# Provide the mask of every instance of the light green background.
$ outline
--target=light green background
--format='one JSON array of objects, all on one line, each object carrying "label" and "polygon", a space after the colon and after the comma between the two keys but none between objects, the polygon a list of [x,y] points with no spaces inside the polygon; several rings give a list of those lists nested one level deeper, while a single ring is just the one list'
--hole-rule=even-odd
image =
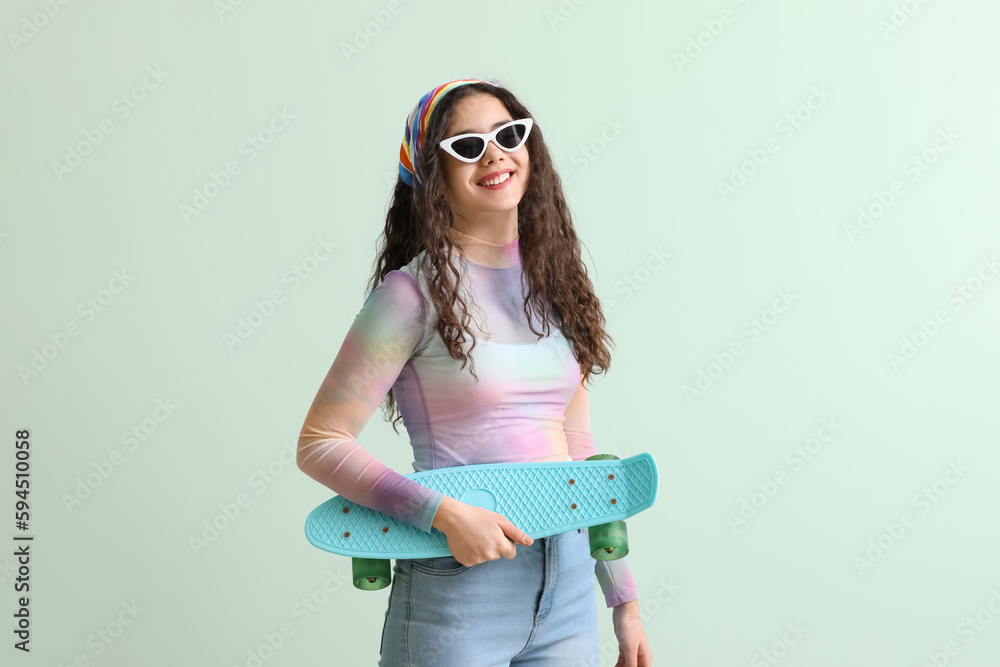
[{"label": "light green background", "polygon": [[[313,397],[361,304],[389,198],[405,117],[420,96],[445,80],[490,78],[510,87],[530,109],[560,169],[588,264],[616,343],[611,371],[590,390],[593,431],[599,451],[655,454],[662,474],[658,504],[630,521],[631,564],[656,665],[765,665],[761,651],[774,648],[782,666],[921,665],[954,641],[951,666],[993,666],[1000,652],[998,389],[1000,279],[982,262],[998,258],[998,7],[984,3],[894,2],[508,2],[495,4],[406,1],[346,3],[243,3],[222,13],[211,3],[71,2],[46,19],[36,0],[3,5],[0,249],[3,438],[31,429],[32,652],[13,650],[13,556],[0,556],[3,664],[68,665],[79,655],[103,666],[239,665],[286,621],[294,631],[265,666],[375,665],[388,590],[367,594],[345,585],[324,599],[324,580],[349,573],[349,561],[313,548],[302,534],[306,513],[333,493],[280,459],[293,445]],[[384,423],[379,409],[359,441],[396,470],[411,471],[409,442]],[[246,342],[230,351],[223,338],[276,288],[286,299]],[[188,541],[242,492],[252,501],[211,545],[196,554]],[[242,168],[201,213],[186,223],[179,211],[232,159]],[[115,128],[78,167],[60,177],[53,167],[106,118]],[[63,500],[116,449],[123,463],[71,512]],[[2,540],[13,536],[13,449],[5,446],[0,471]],[[72,321],[81,328],[38,374],[23,381],[18,370]],[[845,227],[897,179],[902,189],[883,216],[852,239]],[[777,148],[737,191],[724,199],[717,187],[772,137]],[[179,406],[138,448],[129,452],[120,434],[152,417],[159,398]],[[77,309],[124,269],[135,278],[92,321]],[[276,107],[295,116],[252,162],[239,145],[268,125]],[[296,290],[281,277],[315,252],[319,237],[339,246]],[[824,418],[842,425],[812,459],[798,470],[785,455],[818,434]],[[99,656],[93,637],[134,600],[143,611]],[[125,119],[114,100],[142,85],[149,68],[165,73]],[[754,341],[745,328],[767,313],[781,289],[795,297]],[[615,651],[611,620],[595,582],[604,651]],[[762,505],[742,528],[730,524],[745,498]],[[906,163],[926,151],[937,160],[912,181]],[[376,35],[350,58],[341,49],[367,28]],[[701,396],[685,397],[701,370],[715,377]],[[890,361],[915,334],[920,348],[899,366]],[[744,345],[727,369],[711,366],[736,341]],[[857,563],[879,539],[887,549],[869,568]],[[295,606],[313,594],[324,602],[307,620]],[[790,137],[775,124],[797,111],[804,120]],[[918,333],[938,310],[947,318],[929,338]],[[752,495],[777,474],[784,481],[769,498]],[[886,531],[907,512],[915,518],[897,539]],[[254,474],[270,464],[277,474],[263,485]],[[957,286],[979,290],[959,308]],[[786,622],[807,630],[790,646]],[[806,107],[815,86],[831,95]],[[653,248],[671,254],[665,263],[651,262]],[[913,502],[928,487],[938,502]],[[949,461],[968,469],[952,478]]]}]

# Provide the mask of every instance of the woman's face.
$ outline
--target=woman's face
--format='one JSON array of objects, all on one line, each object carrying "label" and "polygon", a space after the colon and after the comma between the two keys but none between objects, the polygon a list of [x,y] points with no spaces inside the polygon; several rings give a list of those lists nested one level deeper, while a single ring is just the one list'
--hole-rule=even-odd
[{"label": "woman's face", "polygon": [[[460,161],[439,147],[446,186],[450,197],[449,202],[454,216],[469,220],[479,217],[484,213],[496,213],[514,211],[525,192],[529,175],[529,158],[526,143],[514,152],[508,153],[491,141],[483,155],[474,164]],[[500,125],[514,120],[499,99],[489,94],[476,94],[465,98],[457,104],[445,134],[444,139],[469,132],[482,133],[490,132]],[[479,184],[484,181],[509,172],[508,180],[492,190]]]}]

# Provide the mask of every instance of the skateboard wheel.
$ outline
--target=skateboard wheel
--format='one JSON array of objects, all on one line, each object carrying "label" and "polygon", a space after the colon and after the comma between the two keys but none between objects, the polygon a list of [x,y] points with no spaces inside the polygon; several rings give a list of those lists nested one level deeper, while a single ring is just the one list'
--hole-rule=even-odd
[{"label": "skateboard wheel", "polygon": [[391,563],[389,559],[377,559],[352,557],[352,574],[355,587],[362,590],[377,590],[387,587],[391,582]]},{"label": "skateboard wheel", "polygon": [[[610,523],[593,526],[589,528],[590,549],[592,557],[597,560],[615,560],[626,556],[629,550],[626,525],[624,521],[615,521]],[[618,456],[611,454],[595,454],[585,460],[619,460]],[[610,499],[612,505],[616,504],[616,499]],[[610,475],[609,480],[614,479]]]},{"label": "skateboard wheel", "polygon": [[607,561],[619,559],[627,555],[629,551],[626,525],[624,521],[616,521],[589,527],[589,541],[591,554],[594,559]]}]

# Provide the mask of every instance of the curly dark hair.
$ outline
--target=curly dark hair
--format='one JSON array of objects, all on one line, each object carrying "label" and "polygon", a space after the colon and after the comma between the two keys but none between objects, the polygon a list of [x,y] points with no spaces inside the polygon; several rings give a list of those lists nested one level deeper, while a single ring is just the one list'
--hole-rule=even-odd
[{"label": "curly dark hair", "polygon": [[[533,116],[505,86],[471,83],[454,88],[437,102],[428,125],[416,169],[420,179],[413,188],[398,177],[379,244],[373,275],[366,287],[369,295],[392,270],[398,270],[426,249],[417,269],[428,277],[427,283],[438,317],[435,326],[453,359],[471,363],[470,372],[478,382],[471,354],[476,345],[466,302],[459,294],[460,275],[448,257],[454,246],[446,231],[454,219],[446,199],[447,188],[437,147],[449,125],[458,102],[471,95],[486,94],[497,97],[515,120]],[[562,333],[572,344],[585,384],[591,375],[608,371],[611,357],[606,344],[614,340],[605,330],[605,318],[581,257],[581,244],[576,234],[560,180],[546,145],[542,126],[536,121],[526,141],[531,166],[526,190],[517,207],[518,242],[523,275],[529,289],[522,307],[532,333],[542,337],[532,324],[529,308],[542,319],[544,335],[549,336],[551,321],[547,314],[549,306],[559,315]],[[395,431],[402,417],[390,388],[383,405]],[[473,339],[468,356],[461,350],[467,335]],[[462,306],[461,326],[455,312],[456,302]]]}]

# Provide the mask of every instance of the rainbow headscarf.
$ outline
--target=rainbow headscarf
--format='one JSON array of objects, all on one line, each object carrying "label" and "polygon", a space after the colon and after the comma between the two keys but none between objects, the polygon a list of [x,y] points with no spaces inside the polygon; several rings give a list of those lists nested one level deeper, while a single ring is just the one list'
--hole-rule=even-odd
[{"label": "rainbow headscarf", "polygon": [[471,83],[485,83],[489,85],[496,85],[489,82],[475,79],[460,79],[440,85],[430,91],[421,98],[408,116],[399,155],[399,175],[407,185],[414,187],[416,166],[431,113],[440,99],[455,87]]}]

